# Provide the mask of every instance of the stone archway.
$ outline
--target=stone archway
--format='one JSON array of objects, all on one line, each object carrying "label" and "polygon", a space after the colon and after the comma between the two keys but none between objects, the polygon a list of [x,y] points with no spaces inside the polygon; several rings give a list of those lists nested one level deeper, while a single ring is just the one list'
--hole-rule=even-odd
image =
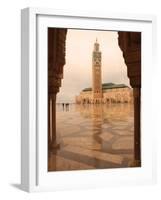
[{"label": "stone archway", "polygon": [[118,38],[118,42],[121,49],[122,50],[124,59],[127,66],[127,70],[128,76],[130,80],[130,85],[131,85],[133,89],[134,101],[134,161],[133,165],[136,166],[141,166],[141,159],[140,140],[140,110],[141,90],[141,33],[139,32],[118,32],[119,37]]},{"label": "stone archway", "polygon": [[49,28],[48,29],[48,146],[50,149],[53,148],[58,147],[58,145],[56,142],[56,96],[59,91],[59,89],[61,86],[61,80],[63,77],[63,67],[65,64],[65,45],[67,29]]},{"label": "stone archway", "polygon": [[[61,86],[61,80],[63,77],[63,68],[65,64],[65,48],[67,29],[57,28],[49,28],[48,31],[48,89],[48,147],[51,149],[57,147],[56,140],[56,94],[58,93]],[[124,59],[127,66],[127,74],[130,80],[130,84],[133,89],[134,97],[134,161],[133,166],[141,166],[140,138],[140,106],[141,74],[141,33],[137,32],[118,32],[118,42],[123,54]]]}]

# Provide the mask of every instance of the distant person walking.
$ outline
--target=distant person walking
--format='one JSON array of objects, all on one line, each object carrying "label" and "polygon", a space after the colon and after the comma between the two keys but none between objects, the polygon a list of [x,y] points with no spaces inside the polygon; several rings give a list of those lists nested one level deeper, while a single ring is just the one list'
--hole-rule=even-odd
[{"label": "distant person walking", "polygon": [[64,103],[62,103],[63,110],[64,112]]},{"label": "distant person walking", "polygon": [[65,104],[66,108],[66,111],[69,111],[69,103],[67,103]]}]

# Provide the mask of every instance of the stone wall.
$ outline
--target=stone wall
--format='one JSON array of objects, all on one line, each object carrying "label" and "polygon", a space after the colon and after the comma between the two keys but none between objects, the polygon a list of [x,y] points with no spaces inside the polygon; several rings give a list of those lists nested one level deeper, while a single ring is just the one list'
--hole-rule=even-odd
[{"label": "stone wall", "polygon": [[[129,88],[115,88],[117,89],[112,89],[104,90],[103,93],[102,103],[132,103],[133,101],[133,89]],[[93,94],[92,96],[92,91],[84,91],[79,94],[81,95],[76,96],[75,102],[78,104],[89,104],[94,103]]]}]

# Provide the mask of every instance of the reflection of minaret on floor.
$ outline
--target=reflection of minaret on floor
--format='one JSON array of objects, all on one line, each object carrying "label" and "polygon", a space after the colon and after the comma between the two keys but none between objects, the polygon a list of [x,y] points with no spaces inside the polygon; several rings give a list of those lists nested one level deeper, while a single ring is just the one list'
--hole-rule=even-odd
[{"label": "reflection of minaret on floor", "polygon": [[93,79],[92,87],[93,99],[93,103],[101,103],[102,101],[102,86],[101,69],[101,52],[99,50],[99,44],[96,38],[96,42],[94,44],[94,48],[92,56],[92,81]]}]

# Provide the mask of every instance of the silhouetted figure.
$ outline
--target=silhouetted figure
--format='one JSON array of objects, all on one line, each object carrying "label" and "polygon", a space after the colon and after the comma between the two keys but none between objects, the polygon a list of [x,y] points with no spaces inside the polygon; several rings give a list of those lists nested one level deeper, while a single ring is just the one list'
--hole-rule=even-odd
[{"label": "silhouetted figure", "polygon": [[69,111],[69,103],[67,103],[65,104],[66,108],[66,111]]},{"label": "silhouetted figure", "polygon": [[63,110],[64,112],[64,103],[62,103]]}]

